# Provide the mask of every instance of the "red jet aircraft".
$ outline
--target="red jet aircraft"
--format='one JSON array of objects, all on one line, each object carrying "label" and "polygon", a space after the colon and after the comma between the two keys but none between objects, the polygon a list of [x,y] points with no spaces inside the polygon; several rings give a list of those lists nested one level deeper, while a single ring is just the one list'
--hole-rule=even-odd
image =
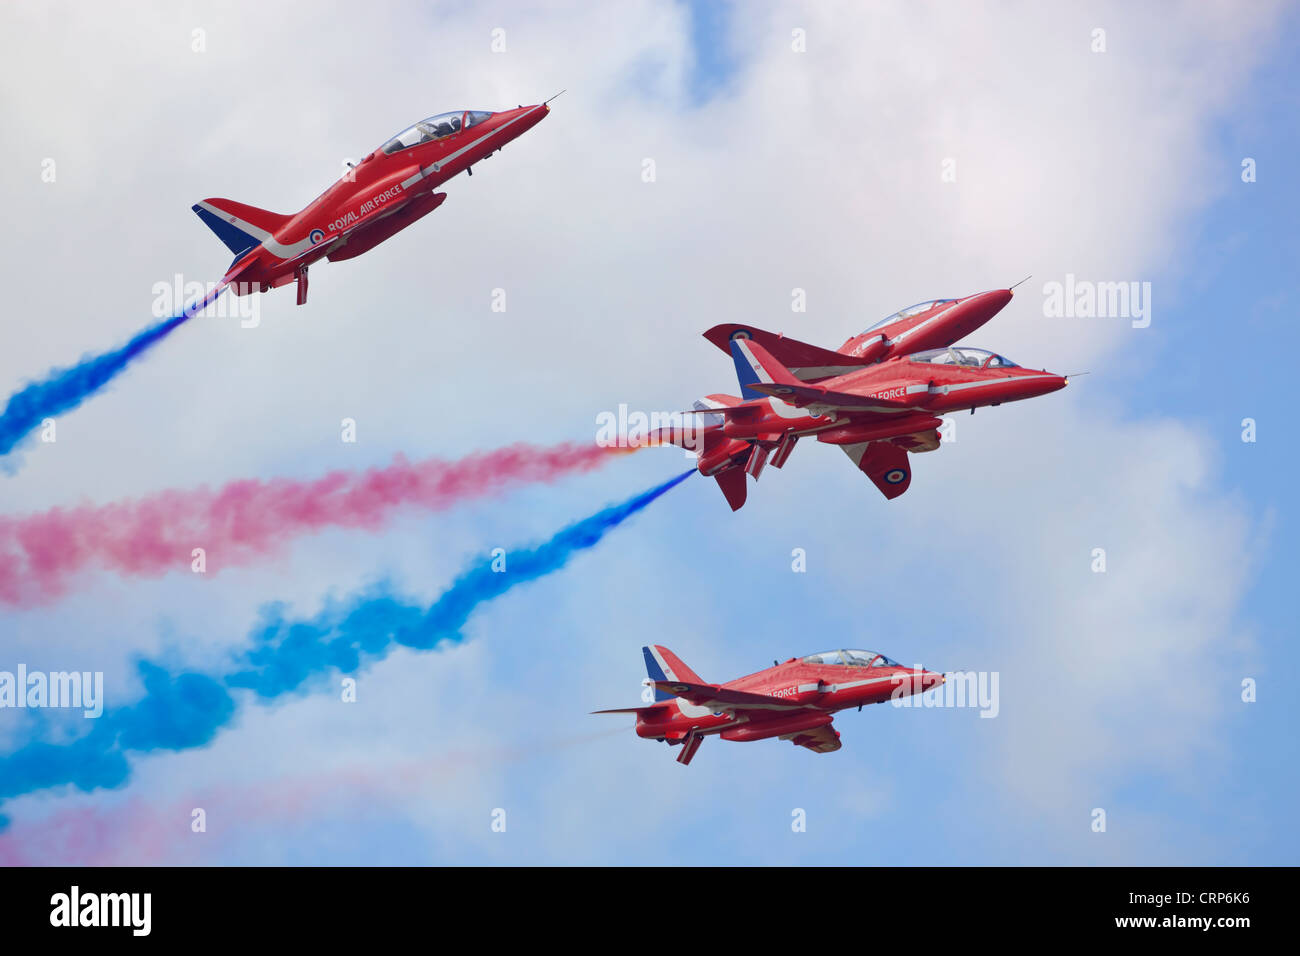
[{"label": "red jet aircraft", "polygon": [[643,648],[650,685],[655,688],[655,703],[645,707],[595,711],[599,714],[636,714],[636,735],[682,746],[676,761],[688,765],[707,735],[718,735],[722,740],[753,741],[776,737],[821,754],[841,749],[840,734],[832,725],[834,712],[925,691],[944,682],[943,674],[907,668],[877,653],[859,650],[836,650],[788,660],[768,669],[720,685],[706,683],[668,649],[657,645]]},{"label": "red jet aircraft", "polygon": [[889,500],[906,492],[912,480],[908,455],[938,449],[940,414],[1039,396],[1066,386],[1065,376],[1024,369],[1000,355],[978,349],[952,347],[949,343],[987,321],[1011,299],[1011,290],[998,290],[955,300],[934,300],[894,314],[834,352],[761,330],[733,324],[714,327],[704,337],[733,355],[744,397],[715,394],[697,402],[695,413],[705,416],[705,425],[697,434],[665,428],[657,437],[699,451],[699,472],[716,479],[733,511],[743,506],[747,496],[746,473],[757,480],[767,463],[782,468],[801,436],[838,446]]},{"label": "red jet aircraft", "polygon": [[296,280],[298,305],[306,303],[309,265],[324,257],[333,262],[359,256],[437,208],[447,196],[433,189],[486,158],[542,120],[549,112],[548,102],[502,112],[454,111],[419,121],[370,153],[325,192],[296,215],[282,215],[231,200],[211,197],[191,207],[236,256],[220,285],[232,284],[237,294],[260,293]]}]

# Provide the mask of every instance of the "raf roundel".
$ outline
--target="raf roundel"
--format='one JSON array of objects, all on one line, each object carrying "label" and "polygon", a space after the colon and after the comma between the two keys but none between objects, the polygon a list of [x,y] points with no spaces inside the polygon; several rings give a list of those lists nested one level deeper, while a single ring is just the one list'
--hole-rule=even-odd
[{"label": "raf roundel", "polygon": [[324,237],[324,231],[318,228],[311,231],[309,235],[309,239],[312,245],[320,243]]},{"label": "raf roundel", "polygon": [[730,338],[732,341],[739,340],[747,340],[752,338],[751,333],[747,330],[742,329],[736,331],[731,334]]},{"label": "raf roundel", "polygon": [[888,484],[895,485],[904,481],[907,477],[907,473],[905,469],[894,468],[884,474],[884,479]]}]

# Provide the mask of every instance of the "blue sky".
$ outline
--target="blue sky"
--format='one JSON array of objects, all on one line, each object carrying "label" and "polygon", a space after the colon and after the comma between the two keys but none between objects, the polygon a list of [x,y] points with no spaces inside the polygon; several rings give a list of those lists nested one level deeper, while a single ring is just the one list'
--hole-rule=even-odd
[{"label": "blue sky", "polygon": [[[1242,605],[1242,619],[1258,641],[1249,674],[1259,671],[1260,700],[1230,721],[1227,749],[1232,758],[1206,772],[1196,811],[1229,827],[1240,839],[1232,863],[1294,863],[1300,844],[1285,815],[1300,788],[1299,749],[1292,730],[1300,719],[1300,705],[1288,690],[1299,676],[1293,644],[1297,623],[1290,593],[1297,566],[1293,475],[1300,466],[1300,455],[1287,434],[1288,383],[1262,355],[1288,353],[1300,345],[1294,315],[1298,302],[1294,263],[1300,255],[1300,241],[1293,226],[1300,211],[1300,185],[1287,169],[1300,141],[1295,125],[1279,120],[1295,111],[1299,95],[1295,62],[1284,53],[1300,39],[1300,19],[1293,8],[1280,21],[1274,51],[1262,60],[1245,92],[1212,132],[1222,163],[1203,187],[1213,201],[1189,226],[1187,247],[1172,251],[1174,260],[1154,278],[1157,290],[1169,289],[1168,310],[1176,310],[1176,321],[1134,334],[1135,360],[1145,363],[1145,375],[1107,375],[1097,385],[1117,389],[1129,406],[1177,418],[1201,429],[1214,442],[1216,479],[1261,518],[1258,544],[1251,550],[1251,576]],[[1157,777],[1135,786],[1137,797],[1156,803],[1178,799]],[[1253,157],[1260,172],[1255,183],[1240,182],[1241,161]],[[1242,443],[1242,419],[1255,418],[1259,429],[1255,444]],[[1240,675],[1225,674],[1225,691],[1231,693]]]},{"label": "blue sky", "polygon": [[[455,650],[398,654],[367,672],[352,710],[322,692],[248,708],[208,749],[143,758],[123,790],[43,793],[6,805],[17,833],[74,808],[132,821],[93,860],[255,863],[1295,863],[1296,722],[1290,488],[1297,463],[1275,354],[1293,346],[1296,101],[1297,16],[1264,5],[1240,16],[1179,6],[1165,19],[1105,3],[1071,10],[995,11],[987,21],[913,4],[827,13],[816,6],[642,3],[614,9],[379,5],[373,38],[353,53],[370,71],[331,71],[331,33],[287,15],[248,35],[252,6],[151,13],[141,35],[101,42],[118,24],[85,20],[59,48],[6,49],[12,59],[78,57],[119,75],[119,112],[70,74],[7,103],[29,147],[3,184],[8,206],[34,226],[0,248],[25,281],[4,324],[3,388],[143,325],[153,281],[214,274],[225,252],[187,211],[191,201],[217,194],[287,212],[315,196],[341,164],[417,117],[456,107],[501,108],[569,88],[548,120],[450,192],[438,214],[367,257],[314,271],[309,306],[272,292],[257,331],[213,323],[186,329],[99,399],[62,421],[58,446],[31,448],[0,491],[11,514],[253,476],[293,475],[506,445],[587,437],[602,409],[677,409],[699,393],[734,390],[732,363],[698,336],[716,322],[744,320],[831,347],[907,303],[1035,278],[970,343],[1061,372],[1089,371],[1064,393],[960,419],[957,442],[917,459],[909,494],[888,504],[829,447],[800,448],[784,471],[768,470],[735,516],[710,481],[693,477],[564,570],[484,606]],[[134,654],[208,662],[240,649],[263,603],[280,599],[302,615],[379,579],[428,602],[485,549],[529,542],[686,468],[678,452],[662,448],[583,477],[438,515],[403,514],[377,535],[331,532],[286,545],[273,561],[212,576],[125,580],[95,574],[57,605],[0,613],[8,660],[105,669],[115,700],[132,700]],[[729,680],[783,658],[836,646],[872,647],[908,664],[1001,673],[1001,713],[878,708],[837,718],[844,749],[818,756],[781,743],[706,744],[690,768],[592,709],[636,704],[645,642],[668,644],[708,680]],[[1153,283],[1153,323],[1046,318],[1041,285],[1066,275]],[[127,157],[160,128],[191,128],[202,111],[202,134],[163,169]],[[68,279],[44,249],[60,247],[101,302],[90,311],[55,293]],[[257,91],[320,78],[290,115]],[[67,173],[52,190],[25,176],[51,153]],[[410,58],[411,22],[435,38],[441,56]],[[211,808],[210,844],[187,833],[189,808]],[[361,421],[363,441],[340,449],[336,424],[344,414]],[[33,731],[0,712],[0,745]],[[208,29],[209,51],[196,58],[186,47],[196,23]],[[1091,54],[1087,37],[1104,23],[1110,50]],[[506,315],[487,312],[489,291],[506,287]],[[940,182],[939,160],[957,158],[958,183]],[[492,28],[505,28],[510,52],[489,53]],[[1107,574],[1088,571],[1096,546],[1108,549]],[[505,835],[487,829],[493,808],[510,814]],[[1243,417],[1258,420],[1258,442],[1239,441]],[[1258,182],[1239,181],[1244,156],[1258,160]],[[807,30],[807,54],[789,51],[791,29]],[[791,312],[791,288],[807,289],[809,311]],[[791,549],[808,552],[808,573],[791,573]],[[1258,702],[1239,701],[1245,677],[1258,680]],[[1088,827],[1096,807],[1108,811],[1106,834]],[[808,832],[790,831],[793,809],[807,811]]]}]

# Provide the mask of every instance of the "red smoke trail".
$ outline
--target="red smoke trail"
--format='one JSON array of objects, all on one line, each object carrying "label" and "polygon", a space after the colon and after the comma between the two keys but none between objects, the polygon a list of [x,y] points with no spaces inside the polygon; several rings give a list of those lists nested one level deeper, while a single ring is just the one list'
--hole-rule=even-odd
[{"label": "red smoke trail", "polygon": [[56,597],[67,589],[67,578],[81,569],[102,569],[130,575],[155,576],[190,567],[193,548],[204,548],[211,571],[260,559],[290,537],[330,528],[377,529],[400,506],[439,510],[467,500],[490,497],[520,485],[553,481],[568,474],[594,470],[610,457],[636,449],[567,443],[549,447],[518,444],[449,462],[435,459],[412,463],[399,456],[389,466],[360,472],[339,470],[313,480],[238,480],[218,489],[168,490],[140,499],[48,511],[18,518],[0,517],[0,604],[29,605]]}]

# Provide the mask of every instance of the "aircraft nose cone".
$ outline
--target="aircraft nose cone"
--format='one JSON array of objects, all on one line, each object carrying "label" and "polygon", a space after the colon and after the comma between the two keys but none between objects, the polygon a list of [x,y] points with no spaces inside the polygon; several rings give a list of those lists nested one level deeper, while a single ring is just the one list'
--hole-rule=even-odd
[{"label": "aircraft nose cone", "polygon": [[520,115],[524,117],[520,125],[530,129],[542,121],[549,115],[550,111],[549,105],[544,103],[529,107],[525,107],[520,111]]},{"label": "aircraft nose cone", "polygon": [[1007,305],[1013,297],[1012,291],[1008,289],[1001,289],[981,293],[977,298],[995,312],[999,311]]},{"label": "aircraft nose cone", "polygon": [[504,111],[500,114],[505,119],[513,123],[511,129],[521,126],[531,126],[543,119],[549,112],[549,107],[545,104],[533,104],[520,106],[514,109]]},{"label": "aircraft nose cone", "polygon": [[[1051,393],[1065,388],[1068,383],[1068,377],[1049,373],[1044,377],[1040,377],[1025,383],[1027,389],[1031,397],[1035,397]],[[1043,376],[1043,372],[1036,375]]]},{"label": "aircraft nose cone", "polygon": [[965,315],[975,320],[970,324],[972,329],[987,322],[1010,302],[1013,293],[1007,289],[989,291],[973,295],[964,300],[962,304]]}]

